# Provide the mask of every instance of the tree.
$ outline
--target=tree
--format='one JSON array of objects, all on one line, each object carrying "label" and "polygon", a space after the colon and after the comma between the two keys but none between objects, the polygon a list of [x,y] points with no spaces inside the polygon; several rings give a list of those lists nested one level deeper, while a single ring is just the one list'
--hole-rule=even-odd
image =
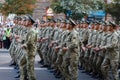
[{"label": "tree", "polygon": [[8,15],[9,13],[20,14],[20,15],[23,14],[31,14],[32,13],[35,6],[34,3],[35,5],[35,0],[5,0],[5,4],[4,2],[2,6],[1,8],[2,9],[0,9],[3,14]]},{"label": "tree", "polygon": [[71,13],[71,17],[74,17],[72,18],[77,19],[83,17],[83,16],[88,14],[90,10],[91,11],[94,11],[100,9],[104,9],[103,5],[104,7],[104,0],[86,0],[88,1],[82,0],[61,0],[55,1],[57,0],[52,0],[52,5],[51,5],[53,9],[56,13],[65,13],[66,14],[70,9]]},{"label": "tree", "polygon": [[115,0],[109,4],[105,4],[107,5],[105,7],[107,8],[105,8],[107,13],[111,14],[114,19],[115,17],[116,24],[117,22],[117,25],[120,20],[120,10],[119,12],[120,8],[120,0]]}]

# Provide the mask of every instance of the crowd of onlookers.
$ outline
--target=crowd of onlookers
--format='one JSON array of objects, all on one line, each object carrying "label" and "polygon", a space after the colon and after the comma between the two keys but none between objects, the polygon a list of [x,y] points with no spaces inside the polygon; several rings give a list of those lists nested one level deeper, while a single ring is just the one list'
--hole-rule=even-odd
[{"label": "crowd of onlookers", "polygon": [[0,23],[0,48],[10,49],[9,48],[9,47],[11,43],[11,38],[12,28],[14,24],[13,23],[11,20],[8,20],[3,23]]}]

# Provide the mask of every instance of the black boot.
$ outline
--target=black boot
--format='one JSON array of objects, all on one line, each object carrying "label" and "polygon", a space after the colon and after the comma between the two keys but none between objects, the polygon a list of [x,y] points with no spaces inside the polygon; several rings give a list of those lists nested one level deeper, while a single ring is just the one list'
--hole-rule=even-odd
[{"label": "black boot", "polygon": [[9,66],[15,66],[17,64],[15,62],[11,62],[13,63],[9,64]]},{"label": "black boot", "polygon": [[56,75],[55,74],[55,78],[62,78],[62,76],[60,72]]},{"label": "black boot", "polygon": [[39,63],[43,63],[43,59],[39,61],[37,62]]}]

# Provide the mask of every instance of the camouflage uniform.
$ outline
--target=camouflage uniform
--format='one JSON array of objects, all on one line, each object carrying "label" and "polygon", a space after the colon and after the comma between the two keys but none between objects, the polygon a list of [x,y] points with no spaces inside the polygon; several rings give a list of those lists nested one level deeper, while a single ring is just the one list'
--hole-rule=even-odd
[{"label": "camouflage uniform", "polygon": [[25,45],[24,43],[25,46],[27,51],[26,55],[27,63],[27,68],[28,80],[36,80],[35,76],[34,67],[35,57],[36,53],[36,49],[37,37],[37,33],[32,29],[30,29],[27,34],[26,36]]},{"label": "camouflage uniform", "polygon": [[114,33],[108,33],[107,40],[107,44],[104,46],[101,47],[105,48],[106,52],[105,54],[105,58],[103,62],[101,68],[102,66],[102,70],[103,76],[106,80],[110,80],[110,78],[108,74],[110,67],[111,65],[111,69],[114,80],[119,80],[118,72],[117,68],[118,69],[119,54],[118,43],[118,35],[115,31]]}]

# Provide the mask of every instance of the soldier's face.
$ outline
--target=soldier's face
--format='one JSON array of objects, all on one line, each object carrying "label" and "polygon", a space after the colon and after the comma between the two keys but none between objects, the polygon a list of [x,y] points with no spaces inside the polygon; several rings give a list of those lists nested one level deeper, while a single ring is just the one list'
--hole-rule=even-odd
[{"label": "soldier's face", "polygon": [[110,31],[111,30],[110,26],[107,26],[107,31]]},{"label": "soldier's face", "polygon": [[16,24],[16,21],[15,18],[13,22]]},{"label": "soldier's face", "polygon": [[60,24],[62,23],[58,22],[58,26],[60,26]]},{"label": "soldier's face", "polygon": [[102,30],[102,25],[99,25],[99,30]]},{"label": "soldier's face", "polygon": [[86,24],[84,22],[82,26],[83,26],[84,29],[86,26]]},{"label": "soldier's face", "polygon": [[82,28],[82,22],[80,25],[80,28]]},{"label": "soldier's face", "polygon": [[70,28],[70,24],[66,24],[66,28],[69,29]]},{"label": "soldier's face", "polygon": [[94,29],[94,24],[92,24],[92,29]]},{"label": "soldier's face", "polygon": [[26,20],[25,23],[26,26],[30,25],[29,24],[29,20]]},{"label": "soldier's face", "polygon": [[21,23],[21,21],[18,21],[19,26]]},{"label": "soldier's face", "polygon": [[26,21],[23,21],[23,25],[25,26],[26,25]]},{"label": "soldier's face", "polygon": [[79,28],[79,24],[78,25],[77,23],[76,28]]},{"label": "soldier's face", "polygon": [[95,25],[95,30],[98,30],[99,29],[99,25],[97,25],[99,24]]},{"label": "soldier's face", "polygon": [[23,19],[21,22],[21,25],[25,24],[24,23]]},{"label": "soldier's face", "polygon": [[104,26],[104,31],[107,31],[107,25]]},{"label": "soldier's face", "polygon": [[63,28],[64,27],[64,23],[61,23],[60,27]]},{"label": "soldier's face", "polygon": [[85,24],[86,29],[89,25],[87,24]]},{"label": "soldier's face", "polygon": [[51,24],[52,28],[54,26],[54,22],[52,22]]}]

